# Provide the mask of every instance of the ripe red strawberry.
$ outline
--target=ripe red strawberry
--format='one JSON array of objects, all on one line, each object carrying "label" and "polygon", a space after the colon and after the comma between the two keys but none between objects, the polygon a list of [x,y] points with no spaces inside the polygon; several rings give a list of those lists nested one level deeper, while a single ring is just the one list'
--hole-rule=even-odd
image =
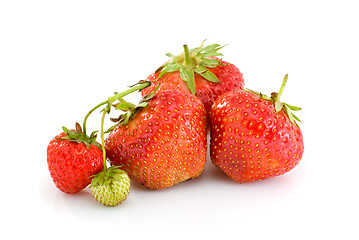
[{"label": "ripe red strawberry", "polygon": [[[127,114],[119,119],[124,122],[118,125],[109,135],[105,142],[106,151],[109,160],[112,165],[116,165],[127,172],[131,177],[148,188],[153,189],[164,189],[189,179],[198,177],[201,173],[204,167],[206,160],[206,118],[204,106],[199,99],[191,94],[178,91],[167,90],[145,96],[145,97],[140,103],[141,108],[135,108],[138,114],[129,117]],[[126,108],[129,105],[122,102],[117,107],[121,106]]]},{"label": "ripe red strawberry", "polygon": [[47,148],[47,159],[49,171],[53,181],[58,189],[66,193],[76,193],[88,186],[91,182],[90,176],[95,175],[103,169],[103,161],[102,152],[95,140],[96,136],[92,133],[90,137],[83,135],[82,130],[79,124],[76,124],[76,130],[69,130],[63,126],[64,131],[51,140]]},{"label": "ripe red strawberry", "polygon": [[242,183],[260,180],[283,174],[289,171],[297,165],[302,157],[304,148],[301,130],[294,120],[300,120],[289,111],[292,110],[300,110],[300,108],[288,105],[279,101],[287,78],[286,74],[279,94],[273,92],[271,98],[261,94],[248,90],[240,90],[227,93],[219,97],[213,105],[210,113],[211,129],[211,137],[210,152],[212,162],[223,171],[227,175],[234,180]]},{"label": "ripe red strawberry", "polygon": [[200,47],[194,49],[188,50],[187,45],[184,45],[184,52],[176,56],[169,53],[167,55],[173,58],[171,60],[162,66],[154,73],[146,79],[152,82],[152,86],[147,88],[142,91],[142,95],[145,95],[152,91],[160,82],[161,84],[159,90],[180,90],[186,92],[191,92],[199,98],[203,103],[207,112],[208,113],[215,99],[220,95],[226,92],[234,89],[244,87],[244,82],[243,75],[236,66],[230,63],[223,61],[215,56],[222,56],[218,51],[225,46],[214,44],[204,47],[202,42]]}]

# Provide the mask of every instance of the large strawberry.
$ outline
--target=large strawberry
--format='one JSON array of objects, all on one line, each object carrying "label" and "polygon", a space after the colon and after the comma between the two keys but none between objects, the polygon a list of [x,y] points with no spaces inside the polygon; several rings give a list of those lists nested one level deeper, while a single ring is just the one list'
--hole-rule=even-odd
[{"label": "large strawberry", "polygon": [[118,124],[112,131],[105,141],[105,145],[108,158],[112,165],[116,165],[127,172],[131,177],[148,188],[153,189],[164,189],[189,179],[198,177],[201,173],[205,165],[206,159],[206,116],[204,107],[201,101],[196,97],[189,93],[171,90],[168,90],[150,94],[145,96],[138,106],[134,106],[125,102],[120,102],[115,108],[129,110],[118,119]]},{"label": "large strawberry", "polygon": [[298,111],[301,109],[281,102],[279,100],[287,80],[287,75],[286,75],[279,93],[272,93],[270,98],[262,94],[248,90],[240,90],[227,93],[219,97],[213,105],[210,113],[211,129],[211,136],[210,153],[212,162],[231,178],[236,181],[241,182],[250,182],[264,179],[283,174],[289,171],[297,165],[302,158],[304,147],[302,134],[300,129],[295,120],[299,120],[290,110]]},{"label": "large strawberry", "polygon": [[154,73],[150,75],[147,79],[153,83],[151,87],[147,88],[142,91],[142,95],[145,95],[152,91],[160,82],[161,84],[159,90],[179,90],[187,92],[190,92],[198,97],[204,104],[206,111],[209,112],[211,106],[216,98],[220,95],[228,91],[245,86],[244,83],[243,75],[235,65],[221,60],[216,56],[222,56],[222,54],[217,51],[224,47],[217,44],[212,44],[205,47],[203,42],[200,47],[189,50],[187,45],[184,45],[184,52],[176,56],[167,52],[167,55],[172,58],[172,59],[162,66]]},{"label": "large strawberry", "polygon": [[103,163],[102,152],[99,145],[96,141],[96,137],[94,133],[89,137],[83,133],[80,125],[76,123],[76,130],[69,130],[63,126],[63,132],[51,140],[47,148],[47,159],[49,171],[54,183],[58,189],[66,193],[74,193],[78,192],[86,187],[90,184],[91,180],[90,176],[99,173],[103,168]]}]

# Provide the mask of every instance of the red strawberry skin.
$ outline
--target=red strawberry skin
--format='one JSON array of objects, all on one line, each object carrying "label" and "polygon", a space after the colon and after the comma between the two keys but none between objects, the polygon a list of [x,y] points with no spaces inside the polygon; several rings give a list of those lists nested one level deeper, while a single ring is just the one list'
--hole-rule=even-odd
[{"label": "red strawberry skin", "polygon": [[274,103],[270,101],[262,99],[258,95],[242,90],[227,93],[219,97],[214,103],[210,112],[211,130],[211,138],[210,153],[212,162],[223,171],[227,175],[234,180],[243,183],[266,179],[275,176],[281,175],[289,171],[297,165],[302,157],[304,148],[303,141],[303,137],[299,127],[291,122],[285,112],[282,110],[277,113],[274,107]]},{"label": "red strawberry skin", "polygon": [[[230,63],[220,60],[222,59],[214,58],[219,60],[220,64],[213,68],[206,68],[210,71],[216,75],[220,83],[214,83],[207,80],[203,77],[196,73],[194,75],[195,77],[196,95],[203,103],[207,112],[209,112],[212,104],[217,97],[222,94],[226,92],[231,90],[240,88],[244,86],[244,82],[243,75],[238,68],[234,65]],[[152,82],[152,85],[141,92],[143,96],[153,91],[153,89],[157,86],[159,81],[161,84],[159,90],[179,90],[190,93],[190,91],[186,84],[186,82],[181,79],[179,71],[168,73],[163,75],[159,80],[158,77],[161,72],[153,73],[146,79]]]},{"label": "red strawberry skin", "polygon": [[140,110],[132,120],[127,124],[123,126],[119,125],[111,132],[105,142],[107,155],[111,164],[119,166],[128,173],[130,177],[146,187],[150,189],[164,189],[189,179],[198,177],[201,173],[205,165],[206,159],[207,142],[206,137],[206,117],[204,107],[200,100],[191,94],[178,91],[166,90],[157,93],[150,101],[148,106]]},{"label": "red strawberry skin", "polygon": [[88,150],[84,143],[77,143],[73,141],[57,139],[67,135],[63,132],[50,141],[50,142],[47,148],[47,161],[50,174],[57,188],[63,192],[68,193],[75,193],[80,191],[89,185],[91,182],[90,176],[94,175],[103,170],[103,158],[102,151],[96,146],[92,144]]}]

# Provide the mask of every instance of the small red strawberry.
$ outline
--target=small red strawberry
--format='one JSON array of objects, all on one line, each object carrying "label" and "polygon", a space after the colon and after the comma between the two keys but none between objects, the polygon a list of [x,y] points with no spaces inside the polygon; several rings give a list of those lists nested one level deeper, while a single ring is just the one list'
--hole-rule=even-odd
[{"label": "small red strawberry", "polygon": [[302,134],[300,129],[295,120],[299,120],[290,110],[296,111],[301,109],[279,101],[287,79],[286,75],[279,93],[272,93],[271,97],[248,90],[240,90],[227,93],[219,97],[213,105],[210,113],[211,129],[211,136],[210,153],[212,162],[223,171],[227,175],[234,180],[242,183],[260,180],[284,174],[296,166],[302,158],[304,147]]},{"label": "small red strawberry", "polygon": [[152,82],[152,86],[143,90],[141,95],[145,95],[152,91],[160,82],[161,84],[159,90],[180,90],[186,92],[190,92],[198,97],[203,103],[207,112],[208,113],[215,99],[220,95],[226,92],[234,89],[244,87],[244,82],[243,75],[235,65],[221,60],[216,56],[222,56],[222,54],[217,51],[224,47],[217,44],[212,44],[204,47],[204,41],[199,48],[189,50],[186,44],[184,47],[184,52],[176,56],[167,52],[167,55],[173,59],[162,66],[154,73],[146,79]]},{"label": "small red strawberry", "polygon": [[77,122],[76,126],[76,130],[69,130],[63,126],[63,132],[51,140],[47,148],[47,159],[49,171],[54,183],[58,189],[66,193],[74,193],[78,192],[86,187],[90,184],[91,180],[90,176],[99,173],[103,168],[103,161],[102,152],[98,143],[95,141],[96,137],[94,133],[89,137],[82,132],[81,126]]},{"label": "small red strawberry", "polygon": [[138,106],[134,106],[124,102],[119,103],[115,108],[129,110],[118,119],[119,123],[115,129],[110,133],[105,142],[105,145],[108,158],[112,165],[116,165],[127,172],[131,178],[151,189],[164,189],[189,179],[198,177],[201,173],[204,167],[206,160],[206,118],[204,106],[198,98],[189,93],[179,91],[167,90],[149,94],[145,96]]}]

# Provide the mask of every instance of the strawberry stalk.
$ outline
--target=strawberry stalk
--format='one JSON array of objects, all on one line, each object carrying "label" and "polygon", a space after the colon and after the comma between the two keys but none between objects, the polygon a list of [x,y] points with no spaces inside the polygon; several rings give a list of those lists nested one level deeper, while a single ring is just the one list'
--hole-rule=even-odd
[{"label": "strawberry stalk", "polygon": [[288,74],[287,73],[284,77],[281,87],[278,93],[272,93],[272,98],[275,102],[275,109],[278,113],[283,107],[283,103],[279,101],[281,96],[283,92],[288,78]]},{"label": "strawberry stalk", "polygon": [[100,103],[90,110],[86,115],[83,122],[83,129],[79,123],[76,123],[76,130],[70,130],[63,126],[63,130],[66,135],[67,136],[58,138],[62,140],[67,140],[79,143],[84,143],[88,150],[92,144],[96,145],[100,150],[102,147],[96,141],[98,131],[94,131],[88,136],[86,132],[86,127],[87,121],[89,117],[95,110],[104,105],[107,106],[102,110],[109,114],[112,104],[117,100],[120,102],[124,102],[123,97],[133,92],[142,90],[151,85],[150,81],[140,81],[129,89],[121,93],[117,93],[113,96],[108,98],[107,100]]},{"label": "strawberry stalk", "polygon": [[83,126],[83,133],[85,137],[86,135],[86,124],[89,117],[95,110],[104,105],[107,104],[106,109],[108,113],[110,110],[111,104],[117,100],[120,100],[125,96],[131,93],[136,91],[140,91],[144,89],[149,86],[150,86],[151,83],[147,81],[141,82],[141,80],[138,84],[131,86],[131,88],[123,92],[115,94],[114,96],[108,98],[107,100],[100,103],[90,110],[86,115],[84,119]]},{"label": "strawberry stalk", "polygon": [[106,171],[107,169],[106,158],[107,160],[106,155],[106,153],[104,139],[104,122],[105,116],[107,112],[106,111],[102,111],[101,124],[100,135],[101,133],[101,144],[103,156],[103,164],[104,170],[102,171]]},{"label": "strawberry stalk", "polygon": [[187,85],[192,94],[195,95],[195,83],[194,72],[193,68],[194,64],[191,59],[189,50],[187,45],[184,45],[184,56],[185,54],[183,66],[181,66],[179,70],[181,78],[188,83],[187,84]]},{"label": "strawberry stalk", "polygon": [[244,90],[255,94],[260,96],[263,99],[273,102],[275,105],[275,109],[277,113],[282,110],[287,114],[291,122],[295,125],[297,125],[296,121],[301,122],[301,121],[297,116],[292,113],[292,111],[298,111],[302,108],[291,105],[288,104],[280,101],[280,98],[284,90],[288,78],[288,74],[286,74],[283,79],[281,87],[278,93],[274,92],[271,93],[271,97],[268,97],[267,95],[254,91],[248,89],[244,89]]},{"label": "strawberry stalk", "polygon": [[276,112],[279,112],[280,110],[284,110],[288,116],[290,120],[293,124],[297,125],[296,121],[297,121],[301,122],[299,118],[290,111],[298,111],[302,109],[299,107],[293,106],[286,103],[280,101],[280,98],[283,92],[288,78],[288,74],[287,73],[284,77],[281,87],[278,93],[272,93],[271,97],[273,102],[275,103],[275,108]]}]

